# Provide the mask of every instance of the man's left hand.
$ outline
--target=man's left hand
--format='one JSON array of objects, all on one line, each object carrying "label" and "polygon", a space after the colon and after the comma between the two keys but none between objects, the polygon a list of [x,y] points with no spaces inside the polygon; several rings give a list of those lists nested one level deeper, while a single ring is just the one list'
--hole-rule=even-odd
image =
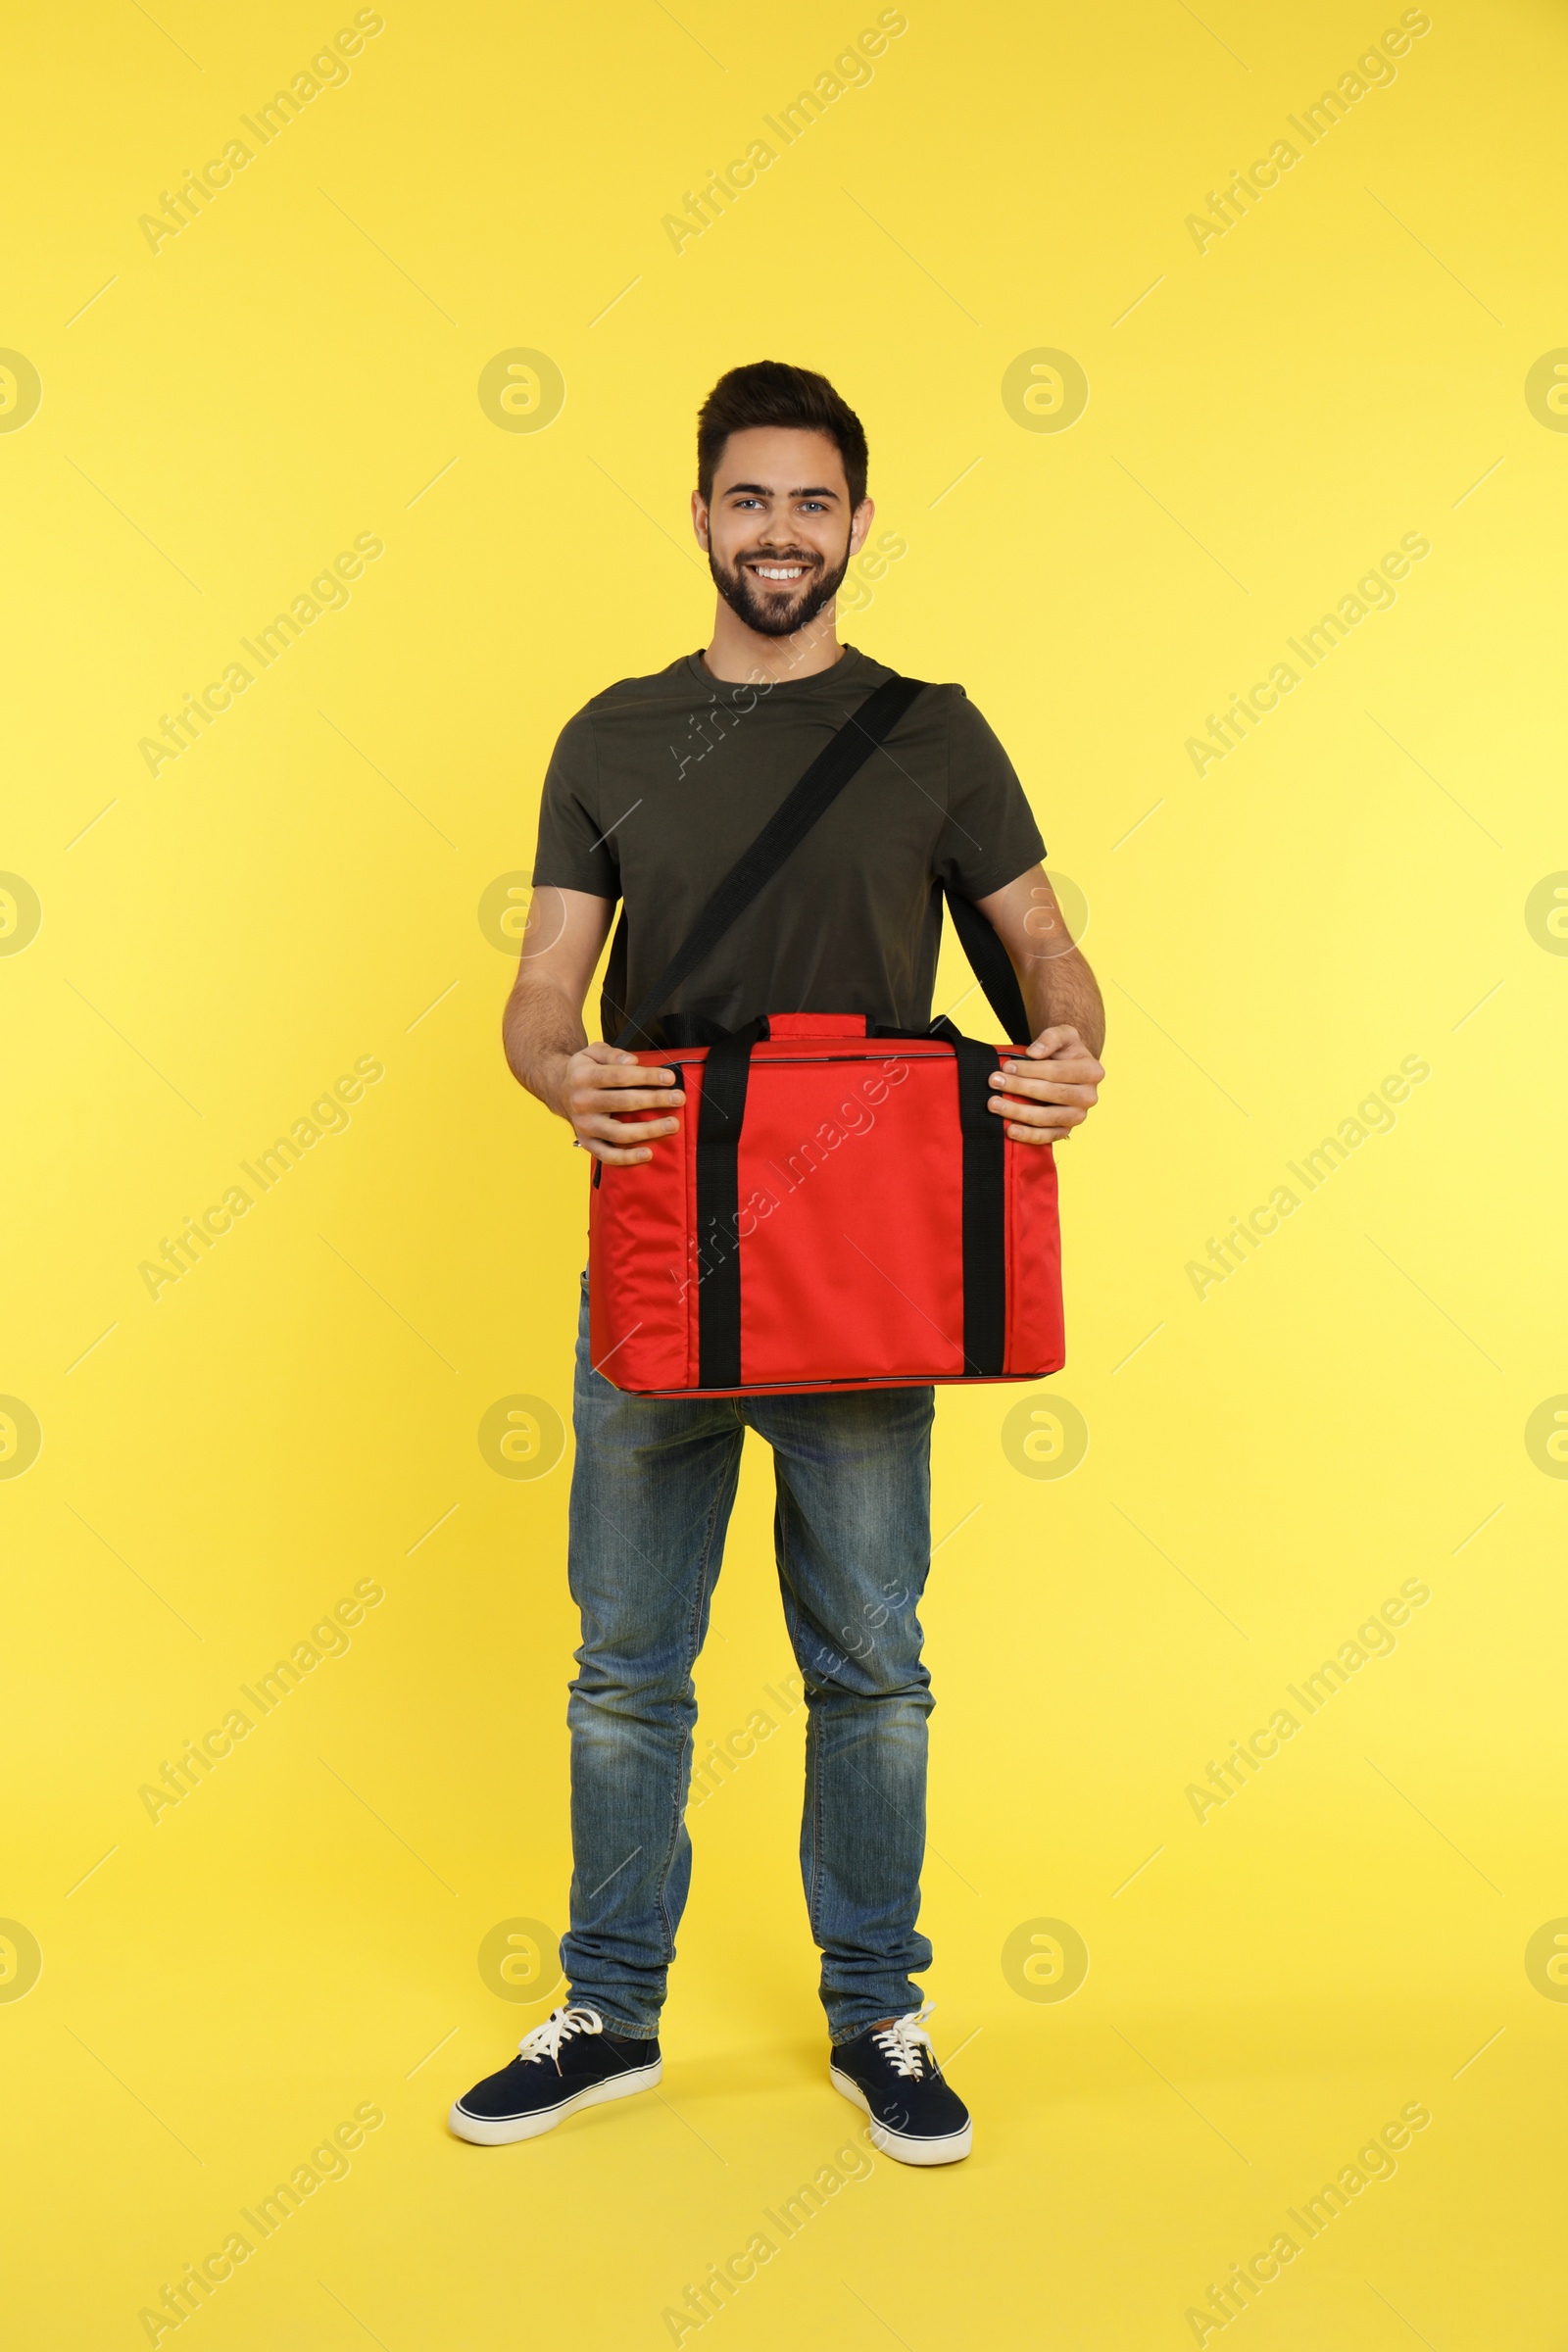
[{"label": "man's left hand", "polygon": [[1097,1102],[1099,1086],[1105,1076],[1104,1065],[1090,1053],[1075,1026],[1058,1025],[1046,1028],[1027,1048],[1022,1058],[1004,1058],[1000,1072],[992,1076],[990,1111],[1005,1119],[1008,1139],[1030,1145],[1048,1145],[1062,1141],[1084,1120]]}]

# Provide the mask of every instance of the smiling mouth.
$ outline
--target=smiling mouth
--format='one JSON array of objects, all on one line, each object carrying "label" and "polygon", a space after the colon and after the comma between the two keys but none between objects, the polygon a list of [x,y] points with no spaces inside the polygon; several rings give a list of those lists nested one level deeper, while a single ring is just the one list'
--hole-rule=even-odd
[{"label": "smiling mouth", "polygon": [[781,585],[791,585],[805,577],[809,567],[802,563],[765,563],[753,560],[746,567],[757,577]]}]

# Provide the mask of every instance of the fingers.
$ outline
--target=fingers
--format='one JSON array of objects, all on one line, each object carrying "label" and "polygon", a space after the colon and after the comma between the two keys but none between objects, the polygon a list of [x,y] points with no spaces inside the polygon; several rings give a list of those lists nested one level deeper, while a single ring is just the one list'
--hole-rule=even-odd
[{"label": "fingers", "polygon": [[577,1057],[578,1063],[589,1062],[592,1067],[574,1070],[574,1084],[592,1090],[604,1088],[650,1088],[667,1090],[677,1086],[677,1072],[669,1068],[642,1065],[630,1054],[613,1063],[602,1057],[607,1048],[596,1054],[591,1046]]},{"label": "fingers", "polygon": [[579,1137],[578,1141],[582,1149],[595,1159],[611,1165],[627,1166],[647,1161],[652,1155],[647,1149],[615,1149],[598,1140]]},{"label": "fingers", "polygon": [[1028,1103],[996,1098],[988,1107],[1004,1120],[1004,1133],[1009,1140],[1034,1144],[1065,1141],[1073,1128],[1083,1123],[1088,1114],[1086,1108],[1060,1103]]},{"label": "fingers", "polygon": [[[572,1064],[568,1106],[573,1123],[582,1135],[582,1122],[614,1111],[617,1115],[645,1109],[672,1109],[684,1105],[686,1098],[675,1069],[642,1064],[634,1054],[601,1044],[585,1048]],[[671,1132],[668,1123],[657,1131]]]},{"label": "fingers", "polygon": [[595,1158],[612,1165],[628,1166],[648,1161],[654,1141],[678,1131],[681,1121],[672,1116],[633,1120],[628,1114],[646,1111],[672,1112],[684,1106],[686,1100],[676,1068],[644,1065],[635,1054],[598,1041],[585,1047],[572,1060],[569,1117],[578,1143]]},{"label": "fingers", "polygon": [[1010,1071],[1005,1074],[993,1072],[990,1081],[993,1108],[1002,1102],[1074,1105],[1087,1111],[1098,1100],[1098,1085],[1087,1078],[1081,1083],[1073,1083],[1067,1079],[1031,1072],[1027,1075]]},{"label": "fingers", "polygon": [[1055,1080],[1024,1078],[1005,1079],[995,1073],[988,1110],[1006,1121],[1004,1132],[1010,1141],[1038,1144],[1065,1141],[1073,1128],[1082,1123],[1098,1098],[1095,1086],[1070,1086]]},{"label": "fingers", "polygon": [[655,1109],[662,1111],[685,1104],[685,1094],[679,1090],[629,1089],[612,1093],[595,1086],[580,1086],[573,1090],[572,1101],[574,1117],[580,1118],[600,1111],[619,1116],[638,1110]]},{"label": "fingers", "polygon": [[601,1138],[579,1135],[577,1139],[581,1148],[592,1156],[612,1165],[627,1166],[646,1162],[652,1158],[652,1151],[645,1147],[615,1147]]},{"label": "fingers", "polygon": [[1002,1069],[1006,1073],[1036,1079],[1097,1084],[1105,1077],[1104,1065],[1079,1043],[1070,1051],[1048,1055],[1036,1055],[1033,1046],[1028,1050],[1029,1057],[1022,1060],[1010,1058],[1003,1060]]},{"label": "fingers", "polygon": [[994,1101],[989,1107],[1004,1120],[1004,1133],[1009,1140],[1032,1143],[1050,1143],[1065,1141],[1073,1128],[1083,1123],[1088,1112],[1068,1105],[1024,1105]]},{"label": "fingers", "polygon": [[586,1111],[575,1116],[572,1123],[577,1137],[585,1146],[594,1141],[619,1148],[643,1158],[648,1156],[647,1146],[660,1138],[679,1131],[679,1119],[667,1118],[635,1121],[612,1116],[605,1112]]},{"label": "fingers", "polygon": [[1068,1024],[1058,1024],[1046,1028],[1024,1049],[1031,1058],[1049,1057],[1059,1054],[1065,1050],[1076,1049],[1083,1053],[1083,1042],[1075,1026]]}]

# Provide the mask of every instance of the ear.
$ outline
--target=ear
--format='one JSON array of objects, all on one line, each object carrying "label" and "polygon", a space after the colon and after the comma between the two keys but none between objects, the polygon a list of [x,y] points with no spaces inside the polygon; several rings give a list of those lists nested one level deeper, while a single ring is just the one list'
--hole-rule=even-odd
[{"label": "ear", "polygon": [[849,553],[852,558],[858,552],[867,537],[875,513],[874,502],[867,496],[853,513]]},{"label": "ear", "polygon": [[691,499],[691,512],[694,534],[705,553],[710,552],[709,514],[709,505],[699,490],[694,490]]}]

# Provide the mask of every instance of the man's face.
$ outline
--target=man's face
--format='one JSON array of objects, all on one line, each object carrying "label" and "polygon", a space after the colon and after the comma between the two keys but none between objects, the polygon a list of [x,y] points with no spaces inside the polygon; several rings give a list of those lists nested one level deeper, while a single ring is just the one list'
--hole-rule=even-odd
[{"label": "man's face", "polygon": [[785,637],[806,626],[830,603],[875,513],[868,499],[852,513],[843,462],[835,443],[825,435],[800,429],[761,427],[731,434],[716,465],[710,503],[693,493],[693,522],[719,594],[747,626],[765,637]]}]

